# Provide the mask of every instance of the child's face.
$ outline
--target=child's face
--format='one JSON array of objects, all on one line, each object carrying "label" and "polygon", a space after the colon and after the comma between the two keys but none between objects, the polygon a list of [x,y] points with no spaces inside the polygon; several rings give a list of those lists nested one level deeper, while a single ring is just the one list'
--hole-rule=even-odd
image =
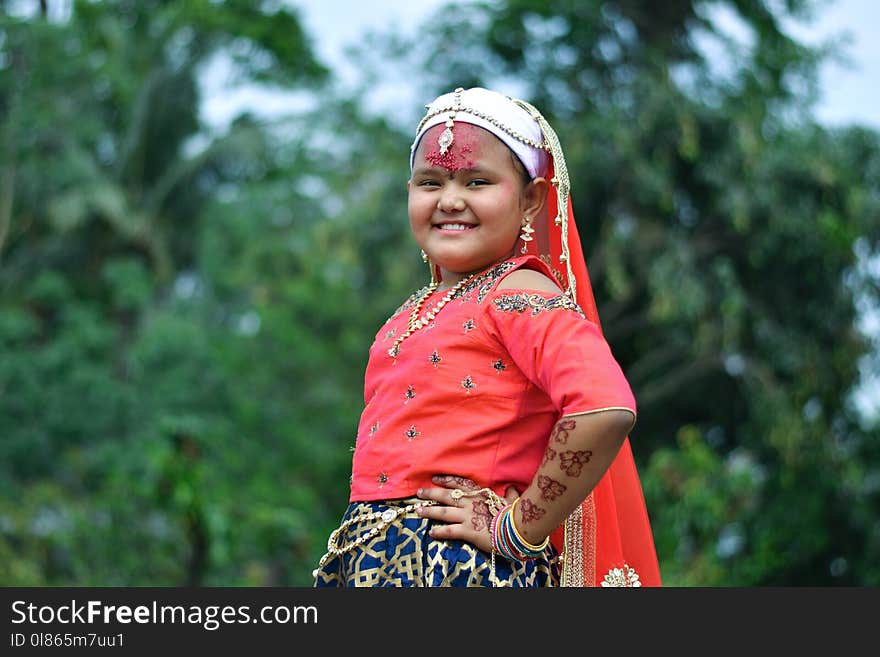
[{"label": "child's face", "polygon": [[512,153],[500,140],[486,130],[468,123],[459,122],[453,127],[454,142],[447,152],[441,154],[438,140],[445,127],[442,123],[430,129],[421,140],[414,157],[413,174],[408,185],[409,197],[408,205],[411,228],[417,243],[440,268],[444,283],[453,284],[469,273],[480,270],[510,255],[518,239],[527,202],[522,174],[515,168]]}]

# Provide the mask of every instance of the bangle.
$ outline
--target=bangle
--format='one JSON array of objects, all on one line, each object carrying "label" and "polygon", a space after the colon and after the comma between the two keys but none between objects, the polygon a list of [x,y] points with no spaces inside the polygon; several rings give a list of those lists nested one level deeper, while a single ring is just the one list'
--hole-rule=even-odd
[{"label": "bangle", "polygon": [[540,554],[546,548],[549,543],[549,537],[548,535],[540,545],[533,545],[521,536],[516,527],[514,513],[516,505],[520,500],[522,498],[517,498],[511,505],[509,513],[510,517],[510,527],[516,540],[520,545],[521,547],[525,548],[524,552]]},{"label": "bangle", "polygon": [[491,529],[492,543],[494,550],[506,558],[511,561],[523,561],[523,557],[514,551],[510,543],[505,527],[505,518],[511,505],[505,505],[493,518]]},{"label": "bangle", "polygon": [[490,531],[493,550],[512,561],[527,561],[536,558],[541,555],[549,543],[549,536],[539,545],[534,545],[525,540],[519,533],[516,528],[513,515],[518,499],[511,504],[504,506],[493,518]]}]

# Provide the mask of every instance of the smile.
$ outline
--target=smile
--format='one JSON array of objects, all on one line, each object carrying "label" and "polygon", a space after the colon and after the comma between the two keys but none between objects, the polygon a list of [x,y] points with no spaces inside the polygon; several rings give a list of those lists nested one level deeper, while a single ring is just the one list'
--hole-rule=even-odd
[{"label": "smile", "polygon": [[458,231],[463,231],[473,229],[477,227],[473,225],[455,223],[444,223],[436,226],[439,230]]}]

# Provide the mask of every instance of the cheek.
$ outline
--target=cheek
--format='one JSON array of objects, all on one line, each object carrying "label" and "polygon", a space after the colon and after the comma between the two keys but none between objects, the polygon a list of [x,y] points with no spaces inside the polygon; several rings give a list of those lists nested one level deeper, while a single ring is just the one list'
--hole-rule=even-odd
[{"label": "cheek", "polygon": [[411,224],[415,225],[430,220],[436,203],[429,198],[424,194],[415,193],[409,193],[407,207]]},{"label": "cheek", "polygon": [[520,200],[521,190],[517,185],[507,182],[503,182],[498,185],[499,193],[495,205],[495,211],[500,214],[508,214],[514,221],[518,222],[521,220],[522,210]]}]

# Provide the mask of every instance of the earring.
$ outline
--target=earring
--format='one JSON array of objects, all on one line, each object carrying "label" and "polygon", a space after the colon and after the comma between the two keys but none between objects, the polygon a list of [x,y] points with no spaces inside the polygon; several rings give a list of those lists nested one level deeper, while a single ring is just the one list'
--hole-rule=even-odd
[{"label": "earring", "polygon": [[521,249],[521,254],[526,254],[528,250],[528,242],[533,240],[532,234],[535,232],[531,225],[531,217],[525,216],[523,220],[522,232],[519,237],[524,243]]},{"label": "earring", "polygon": [[433,263],[431,263],[429,257],[425,251],[421,249],[421,256],[424,263],[428,264],[431,275],[431,285],[439,285],[439,277],[437,269]]}]

